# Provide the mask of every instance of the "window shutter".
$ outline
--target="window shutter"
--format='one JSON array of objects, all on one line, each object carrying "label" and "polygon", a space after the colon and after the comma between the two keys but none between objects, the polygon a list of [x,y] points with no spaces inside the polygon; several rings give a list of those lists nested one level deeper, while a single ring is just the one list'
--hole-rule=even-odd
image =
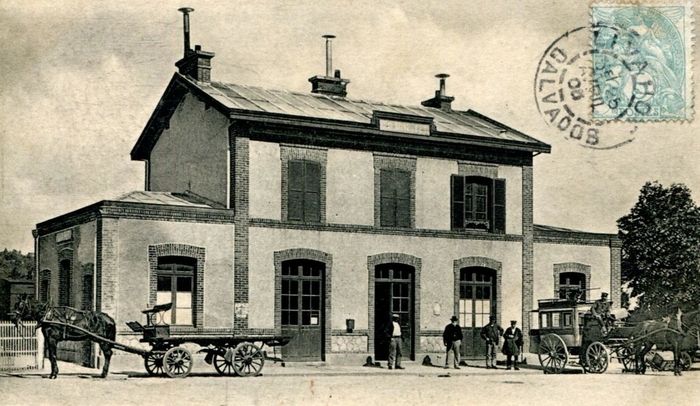
[{"label": "window shutter", "polygon": [[387,227],[395,226],[395,215],[396,217],[395,208],[395,187],[392,172],[388,170],[380,170],[380,226]]},{"label": "window shutter", "polygon": [[320,164],[316,162],[304,161],[304,222],[320,222]]},{"label": "window shutter", "polygon": [[451,203],[452,229],[460,229],[464,227],[464,177],[455,175],[451,175]]},{"label": "window shutter", "polygon": [[494,179],[494,190],[493,197],[494,195],[493,214],[493,231],[497,233],[505,233],[506,227],[506,179]]},{"label": "window shutter", "polygon": [[396,183],[395,182],[396,191],[396,196],[397,200],[396,205],[396,222],[398,227],[411,227],[410,220],[411,220],[410,211],[410,173],[405,171],[395,171]]},{"label": "window shutter", "polygon": [[287,214],[288,220],[302,221],[304,218],[303,213],[304,209],[303,205],[304,197],[304,184],[303,161],[289,161],[288,170],[288,216]]}]

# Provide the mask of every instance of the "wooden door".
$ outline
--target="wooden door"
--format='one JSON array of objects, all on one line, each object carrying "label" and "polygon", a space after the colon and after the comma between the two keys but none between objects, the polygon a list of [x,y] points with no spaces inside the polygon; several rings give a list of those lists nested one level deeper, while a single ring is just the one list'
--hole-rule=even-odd
[{"label": "wooden door", "polygon": [[324,359],[323,347],[324,339],[325,311],[323,304],[325,295],[324,288],[325,265],[319,262],[307,260],[284,261],[282,265],[281,312],[282,334],[292,336],[290,342],[282,348],[284,359],[291,361],[320,361]]},{"label": "wooden door", "polygon": [[414,271],[412,267],[401,264],[385,264],[375,267],[375,360],[387,360],[389,351],[389,340],[384,332],[392,321],[390,317],[394,314],[399,315],[402,334],[402,354],[405,359],[414,359],[414,324],[413,315],[414,309],[413,305],[414,301],[413,283]]},{"label": "wooden door", "polygon": [[463,329],[464,339],[462,345],[462,355],[468,358],[480,358],[484,356],[486,350],[484,341],[480,337],[481,328],[489,322],[489,317],[497,315],[496,300],[496,271],[487,268],[469,267],[460,270],[460,293],[458,305],[459,322]]}]

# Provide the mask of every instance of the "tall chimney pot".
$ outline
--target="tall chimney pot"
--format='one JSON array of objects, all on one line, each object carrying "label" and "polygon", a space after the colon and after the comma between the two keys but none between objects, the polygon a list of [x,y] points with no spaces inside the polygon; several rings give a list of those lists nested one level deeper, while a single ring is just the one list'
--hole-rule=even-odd
[{"label": "tall chimney pot", "polygon": [[183,13],[183,22],[184,44],[184,54],[185,58],[191,51],[190,44],[190,33],[189,14],[195,10],[190,7],[183,7],[177,10]]},{"label": "tall chimney pot", "polygon": [[451,102],[454,101],[454,97],[446,95],[446,79],[451,75],[445,73],[441,73],[434,76],[439,79],[439,89],[435,91],[435,96],[431,99],[426,100],[420,103],[424,106],[428,107],[439,108],[444,111],[451,111]]},{"label": "tall chimney pot", "polygon": [[189,14],[195,9],[188,7],[184,7],[177,10],[183,13],[184,48],[184,54],[183,58],[175,63],[179,70],[179,73],[200,82],[210,82],[211,59],[216,55],[212,52],[203,51],[200,45],[196,45],[193,51],[190,46],[190,35]]},{"label": "tall chimney pot", "polygon": [[321,37],[325,39],[326,60],[325,75],[318,75],[308,79],[312,84],[312,93],[317,93],[336,96],[345,97],[347,94],[346,86],[350,81],[341,77],[340,69],[333,71],[332,62],[332,40],[336,35],[326,34]]}]

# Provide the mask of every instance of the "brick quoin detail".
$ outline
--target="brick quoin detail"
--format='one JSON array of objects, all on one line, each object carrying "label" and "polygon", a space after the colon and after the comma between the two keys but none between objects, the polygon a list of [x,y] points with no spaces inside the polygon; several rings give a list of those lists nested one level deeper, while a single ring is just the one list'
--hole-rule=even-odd
[{"label": "brick quoin detail", "polygon": [[235,211],[234,224],[234,308],[233,323],[235,331],[248,329],[249,324],[248,317],[249,289],[249,222],[249,138],[245,137],[246,131],[232,126],[230,132],[230,140],[233,146],[231,155],[233,162],[231,166],[232,170],[233,206]]},{"label": "brick quoin detail", "polygon": [[524,340],[523,351],[529,352],[530,312],[533,308],[534,247],[533,203],[533,168],[530,166],[522,166],[522,232],[523,236],[522,245],[522,322],[523,342]]},{"label": "brick quoin detail", "polygon": [[[566,272],[572,272],[584,274],[585,276],[586,289],[590,289],[591,277],[591,266],[585,264],[573,262],[566,263],[553,264],[554,289],[554,298],[559,297],[560,281],[560,274]],[[590,300],[590,296],[587,291],[585,294],[586,300]]]},{"label": "brick quoin detail", "polygon": [[613,307],[621,308],[621,241],[616,238],[610,240],[610,276],[611,280],[610,285],[610,299],[613,303]]},{"label": "brick quoin detail", "polygon": [[182,244],[168,243],[170,244],[149,245],[148,249],[149,269],[149,306],[153,306],[156,304],[157,286],[157,278],[158,258],[165,256],[179,256],[192,258],[196,260],[194,301],[193,305],[194,309],[194,328],[203,328],[204,324],[204,286],[205,260],[206,252],[205,248]]},{"label": "brick quoin detail", "polygon": [[383,253],[379,254],[367,256],[368,276],[368,352],[374,353],[375,349],[374,334],[375,336],[375,269],[377,265],[388,264],[393,263],[407,265],[413,267],[414,271],[414,283],[413,281],[414,299],[413,325],[414,335],[413,339],[414,347],[414,353],[420,353],[420,338],[422,333],[420,328],[421,288],[421,278],[422,262],[421,258],[406,254],[400,253]]},{"label": "brick quoin detail", "polygon": [[471,267],[480,267],[490,269],[496,271],[496,310],[497,322],[501,325],[502,303],[502,263],[498,261],[485,257],[471,256],[454,260],[453,270],[454,280],[454,315],[459,315],[460,283],[460,273],[461,269]]},{"label": "brick quoin detail", "polygon": [[275,280],[274,303],[274,324],[276,334],[280,334],[282,329],[281,314],[282,265],[285,261],[296,260],[312,260],[325,264],[324,279],[324,290],[323,294],[324,298],[324,327],[323,336],[324,338],[322,360],[325,360],[325,355],[331,352],[332,300],[332,255],[318,250],[303,248],[296,248],[274,252]]},{"label": "brick quoin detail", "polygon": [[119,222],[117,218],[101,217],[97,221],[97,262],[96,266],[97,284],[97,301],[99,305],[98,309],[103,312],[108,314],[118,320],[118,303],[117,298],[119,285],[118,282],[118,260],[119,246],[118,242],[119,232]]},{"label": "brick quoin detail", "polygon": [[416,177],[417,157],[396,154],[374,153],[373,157],[374,167],[374,226],[381,229],[381,170],[389,170],[391,169],[409,172],[410,176],[409,194],[410,196],[409,210],[410,214],[410,229],[415,228]]}]

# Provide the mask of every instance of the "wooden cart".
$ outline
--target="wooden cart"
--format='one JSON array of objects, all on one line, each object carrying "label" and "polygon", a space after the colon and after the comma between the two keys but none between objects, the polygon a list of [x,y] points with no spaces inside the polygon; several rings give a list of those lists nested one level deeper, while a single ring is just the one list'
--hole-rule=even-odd
[{"label": "wooden cart", "polygon": [[104,338],[72,324],[56,321],[43,321],[48,323],[79,331],[89,336],[96,342],[110,344],[113,348],[142,356],[146,371],[152,376],[186,377],[191,372],[193,364],[193,354],[184,344],[195,344],[202,348],[197,352],[206,353],[205,362],[213,364],[216,371],[221,375],[248,377],[260,374],[267,359],[283,362],[279,357],[269,357],[262,349],[262,345],[274,348],[288,344],[290,336],[267,335],[201,334],[171,335],[171,326],[164,322],[164,314],[172,308],[170,303],[143,310],[146,317],[146,326],[134,321],[125,323],[134,331],[142,334],[140,341],[150,345],[150,349],[134,347]]}]

